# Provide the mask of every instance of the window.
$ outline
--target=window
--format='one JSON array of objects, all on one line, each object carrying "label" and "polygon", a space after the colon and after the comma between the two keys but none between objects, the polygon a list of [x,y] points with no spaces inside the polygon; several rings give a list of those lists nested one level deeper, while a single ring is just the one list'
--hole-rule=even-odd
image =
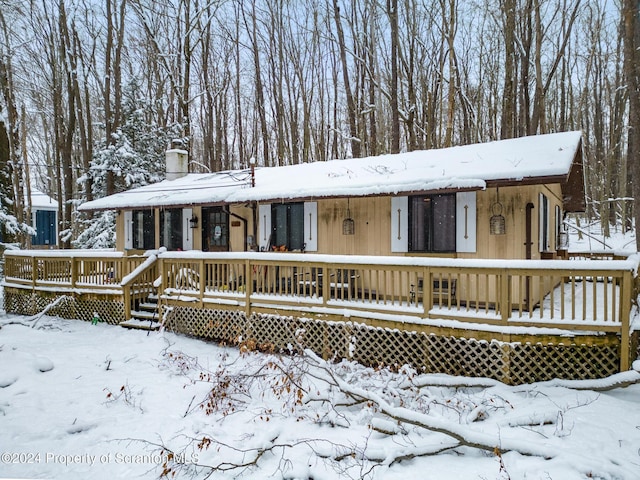
[{"label": "window", "polygon": [[288,250],[304,250],[304,203],[273,204],[271,209],[272,219],[272,227],[271,248],[277,247]]},{"label": "window", "polygon": [[409,198],[409,251],[418,252],[456,252],[456,198],[455,194],[436,195],[414,196]]},{"label": "window", "polygon": [[183,250],[183,240],[182,209],[168,209],[161,211],[160,220],[160,234],[161,246],[165,246],[169,250]]},{"label": "window", "polygon": [[154,214],[153,210],[134,210],[132,214],[133,230],[133,248],[138,249],[147,250],[155,248],[155,229]]}]

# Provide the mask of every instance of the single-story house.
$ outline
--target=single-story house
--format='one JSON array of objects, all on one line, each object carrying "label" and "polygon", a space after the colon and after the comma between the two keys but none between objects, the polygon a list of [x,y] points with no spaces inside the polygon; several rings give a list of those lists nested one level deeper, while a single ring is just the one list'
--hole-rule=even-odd
[{"label": "single-story house", "polygon": [[138,252],[163,246],[171,250],[230,251],[262,250],[295,251],[355,255],[408,255],[492,259],[533,259],[561,257],[567,248],[562,223],[567,212],[584,212],[585,204],[581,132],[566,132],[513,139],[473,145],[372,157],[275,167],[259,167],[211,173],[187,173],[187,151],[167,150],[167,179],[163,182],[134,189],[85,203],[78,208],[84,211],[117,210],[117,251]]},{"label": "single-story house", "polygon": [[67,318],[99,318],[131,327],[166,328],[204,338],[288,351],[297,344],[328,357],[355,359],[368,364],[414,365],[428,372],[490,376],[512,384],[551,378],[598,378],[627,369],[636,356],[639,335],[631,320],[631,304],[638,294],[638,257],[577,260],[569,253],[563,221],[566,213],[584,211],[585,199],[581,132],[566,132],[435,150],[275,167],[251,165],[244,169],[210,173],[188,173],[188,152],[167,150],[167,180],[88,202],[79,207],[82,211],[116,210],[116,251],[6,252],[5,310],[32,315],[45,308]]},{"label": "single-story house", "polygon": [[[167,150],[167,179],[159,183],[130,190],[82,204],[80,210],[117,210],[117,250],[135,254],[162,247],[175,251],[236,252],[248,250],[302,252],[334,255],[436,257],[467,259],[562,259],[568,249],[562,221],[567,213],[584,211],[585,203],[581,132],[565,132],[442,149],[276,167],[259,167],[211,173],[187,173],[188,153],[182,150]],[[527,285],[513,302],[526,306],[551,286]],[[474,280],[467,288],[457,288],[457,298],[464,298],[477,287]],[[375,281],[365,281],[359,290],[378,291],[382,287]],[[495,286],[479,285],[479,289],[496,299]],[[418,291],[423,290],[423,281],[420,277]]]}]

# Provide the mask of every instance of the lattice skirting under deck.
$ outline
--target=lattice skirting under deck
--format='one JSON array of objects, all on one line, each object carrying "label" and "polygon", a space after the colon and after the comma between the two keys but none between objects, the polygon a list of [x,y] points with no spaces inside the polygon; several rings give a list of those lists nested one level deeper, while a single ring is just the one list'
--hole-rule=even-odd
[{"label": "lattice skirting under deck", "polygon": [[[396,367],[410,365],[426,373],[442,373],[493,378],[509,384],[520,384],[557,378],[578,379],[602,378],[617,373],[620,365],[620,339],[616,335],[551,339],[547,335],[542,342],[530,336],[511,336],[510,341],[476,340],[468,330],[463,337],[453,334],[433,334],[368,326],[360,323],[305,319],[254,313],[248,319],[242,311],[213,310],[184,307],[173,307],[165,311],[165,326],[178,332],[227,344],[248,344],[259,349],[290,352],[303,348],[308,348],[328,359],[351,359],[367,365]],[[638,334],[632,336],[633,359],[637,351]]]},{"label": "lattice skirting under deck", "polygon": [[102,298],[88,295],[66,295],[55,292],[42,292],[34,293],[17,289],[4,288],[4,307],[6,312],[24,315],[35,315],[41,312],[48,306],[58,301],[59,302],[46,313],[50,315],[68,319],[78,319],[91,321],[97,313],[101,321],[111,324],[117,324],[124,320],[124,305],[121,299]]}]

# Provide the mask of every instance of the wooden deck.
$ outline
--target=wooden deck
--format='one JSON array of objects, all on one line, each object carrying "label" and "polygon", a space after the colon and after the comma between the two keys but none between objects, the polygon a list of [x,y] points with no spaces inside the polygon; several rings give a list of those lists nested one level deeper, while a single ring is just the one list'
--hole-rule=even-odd
[{"label": "wooden deck", "polygon": [[[637,298],[636,259],[608,259],[575,261],[557,260],[538,261],[476,260],[412,257],[363,257],[278,253],[225,253],[167,252],[149,257],[130,256],[111,252],[62,251],[13,251],[5,253],[5,306],[8,311],[30,314],[32,309],[64,294],[76,297],[99,311],[101,317],[115,323],[130,319],[139,304],[157,293],[161,324],[167,314],[178,309],[240,312],[246,320],[255,315],[271,315],[327,321],[363,323],[372,327],[412,331],[440,335],[475,330],[475,337],[487,340],[509,341],[514,332],[530,337],[543,335],[552,338],[580,336],[596,339],[603,335],[615,335],[619,340],[619,369],[626,370],[635,356],[631,342],[630,313],[633,299]],[[36,301],[25,299],[29,295],[37,297]]]}]

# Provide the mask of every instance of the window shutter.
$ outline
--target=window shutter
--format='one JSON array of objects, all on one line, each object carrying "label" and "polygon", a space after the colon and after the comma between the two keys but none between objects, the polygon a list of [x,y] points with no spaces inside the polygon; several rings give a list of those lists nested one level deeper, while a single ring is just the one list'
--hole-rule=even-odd
[{"label": "window shutter", "polygon": [[408,219],[408,197],[405,196],[401,197],[391,197],[391,252],[408,252],[408,238],[409,234]]},{"label": "window shutter", "polygon": [[304,233],[305,251],[311,252],[315,252],[318,250],[317,225],[317,202],[304,202]]},{"label": "window shutter", "polygon": [[125,249],[133,249],[133,212],[130,210],[125,210],[124,213],[124,239],[125,237],[124,245]]},{"label": "window shutter", "polygon": [[539,196],[539,252],[545,252],[549,250],[549,222],[550,218],[549,211],[548,199],[544,194],[540,193]]},{"label": "window shutter", "polygon": [[456,194],[456,251],[460,253],[474,253],[477,251],[476,238],[477,211],[476,202],[476,191],[469,192],[460,192]]},{"label": "window shutter", "polygon": [[268,251],[270,247],[270,240],[272,231],[271,222],[271,204],[259,204],[258,211],[259,216],[258,221],[258,244],[261,251]]},{"label": "window shutter", "polygon": [[189,220],[192,218],[193,212],[192,208],[182,208],[182,220],[183,246],[183,250],[193,250],[193,235],[196,229],[191,229]]}]

